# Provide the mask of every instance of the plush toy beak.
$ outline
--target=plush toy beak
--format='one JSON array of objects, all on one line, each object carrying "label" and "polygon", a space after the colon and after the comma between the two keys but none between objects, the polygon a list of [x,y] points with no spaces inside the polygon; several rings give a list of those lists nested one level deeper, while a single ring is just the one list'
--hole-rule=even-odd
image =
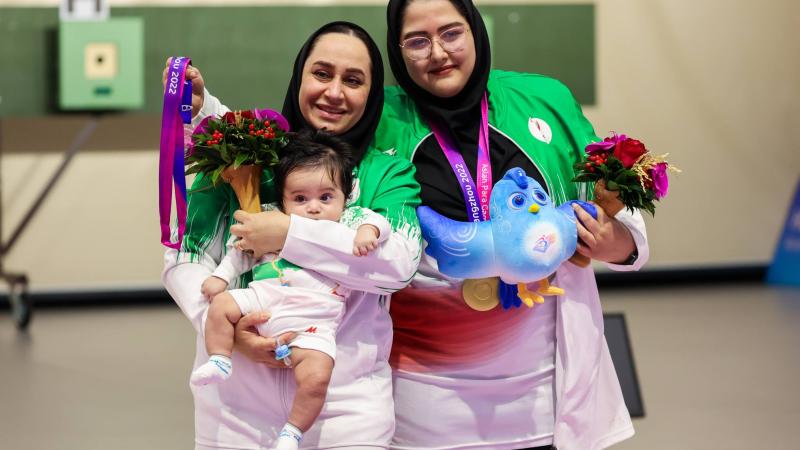
[{"label": "plush toy beak", "polygon": [[534,203],[529,207],[528,211],[534,214],[538,213],[539,209],[540,211],[540,207],[538,204]]}]

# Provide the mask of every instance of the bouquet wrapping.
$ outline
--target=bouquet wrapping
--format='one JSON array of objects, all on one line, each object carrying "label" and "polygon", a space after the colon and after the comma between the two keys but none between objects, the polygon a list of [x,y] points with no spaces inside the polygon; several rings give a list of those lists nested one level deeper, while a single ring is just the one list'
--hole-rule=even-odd
[{"label": "bouquet wrapping", "polygon": [[225,181],[230,184],[236,195],[241,209],[252,213],[260,212],[260,177],[263,169],[277,164],[279,160],[279,152],[288,142],[289,124],[279,112],[267,109],[251,110],[229,112],[220,117],[207,117],[194,129],[185,160],[187,167],[186,174],[199,173],[209,177],[214,187]]}]

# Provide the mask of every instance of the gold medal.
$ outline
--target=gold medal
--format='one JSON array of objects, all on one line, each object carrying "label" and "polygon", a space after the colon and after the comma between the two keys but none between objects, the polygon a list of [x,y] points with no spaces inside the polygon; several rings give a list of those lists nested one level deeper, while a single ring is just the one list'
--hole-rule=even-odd
[{"label": "gold medal", "polygon": [[498,289],[498,278],[471,279],[467,279],[463,282],[462,289],[462,296],[466,304],[473,309],[479,311],[487,311],[493,309],[499,304]]}]

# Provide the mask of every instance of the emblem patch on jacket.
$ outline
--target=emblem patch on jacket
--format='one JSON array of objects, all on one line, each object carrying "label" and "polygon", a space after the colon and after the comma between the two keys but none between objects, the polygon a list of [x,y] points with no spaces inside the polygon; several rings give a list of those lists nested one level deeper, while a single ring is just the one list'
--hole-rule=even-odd
[{"label": "emblem patch on jacket", "polygon": [[552,139],[552,131],[550,127],[544,120],[537,118],[529,118],[528,125],[529,130],[533,137],[545,143],[549,144]]}]

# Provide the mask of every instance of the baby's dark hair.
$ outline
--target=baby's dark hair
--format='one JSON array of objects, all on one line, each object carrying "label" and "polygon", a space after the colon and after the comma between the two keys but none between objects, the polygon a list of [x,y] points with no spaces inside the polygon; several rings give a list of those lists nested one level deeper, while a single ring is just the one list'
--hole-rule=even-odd
[{"label": "baby's dark hair", "polygon": [[325,169],[330,179],[340,187],[346,199],[352,191],[353,178],[352,174],[354,166],[352,149],[347,143],[328,132],[303,130],[290,136],[289,143],[282,149],[279,162],[274,168],[274,180],[280,208],[284,210],[283,199],[283,193],[288,175],[298,169],[315,168],[320,167]]}]

